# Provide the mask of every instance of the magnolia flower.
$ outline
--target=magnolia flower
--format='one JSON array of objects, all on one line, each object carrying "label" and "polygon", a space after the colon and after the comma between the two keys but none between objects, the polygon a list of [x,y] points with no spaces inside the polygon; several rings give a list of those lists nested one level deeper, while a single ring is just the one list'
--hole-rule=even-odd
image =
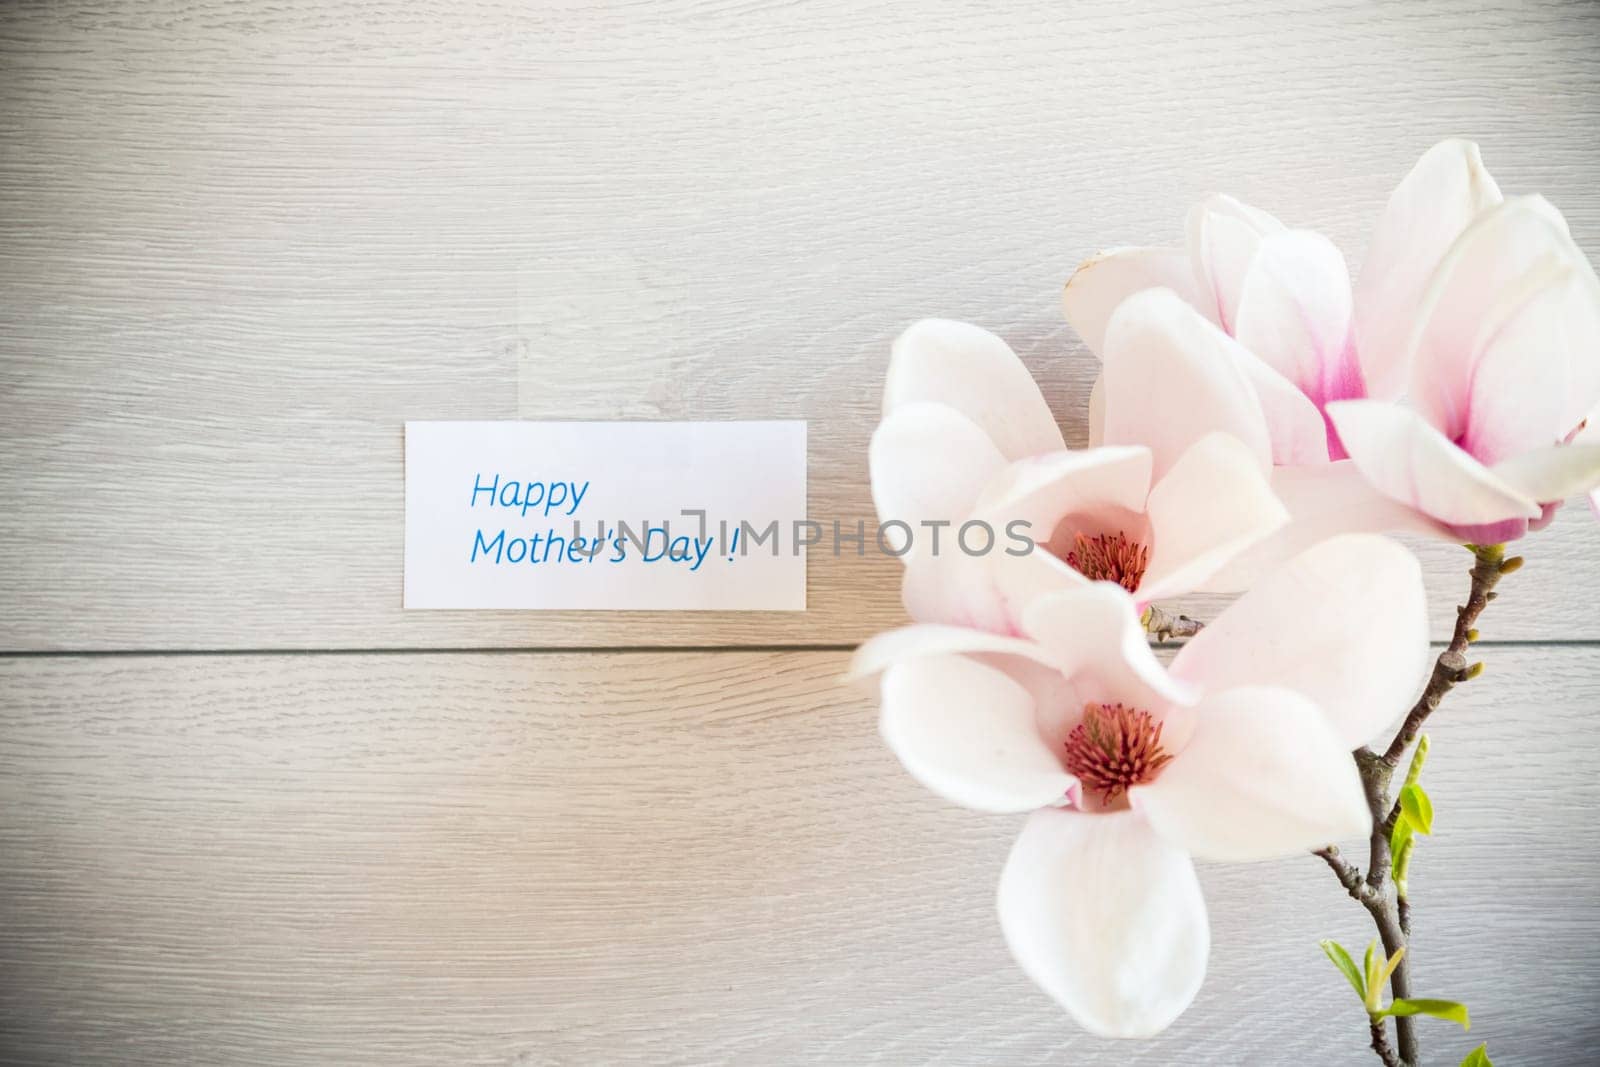
[{"label": "magnolia flower", "polygon": [[[1108,579],[1135,594],[1140,605],[1200,588],[1235,554],[1273,533],[1288,517],[1267,483],[1268,457],[1225,435],[1197,435],[1180,450],[1168,445],[1174,429],[1153,424],[1146,428],[1154,446],[1129,438],[1121,447],[1069,450],[1033,378],[1004,341],[976,325],[929,319],[909,327],[894,344],[885,390],[884,419],[871,440],[870,459],[873,494],[881,523],[904,522],[912,532],[902,594],[911,618],[1016,634],[1029,601],[1045,593]],[[998,546],[976,557],[962,550],[957,534],[969,522],[1003,532],[1020,521],[1040,549],[1017,556]]]},{"label": "magnolia flower", "polygon": [[[1539,524],[1562,498],[1600,485],[1600,447],[1566,443],[1600,398],[1600,282],[1555,209],[1539,196],[1504,199],[1472,143],[1447,140],[1427,152],[1395,191],[1378,223],[1361,274],[1352,290],[1344,258],[1331,242],[1221,195],[1190,212],[1187,249],[1116,249],[1089,260],[1069,281],[1064,298],[1068,318],[1109,368],[1115,357],[1112,324],[1128,296],[1156,287],[1169,291],[1185,310],[1158,309],[1183,341],[1138,392],[1114,392],[1108,376],[1096,401],[1112,424],[1147,423],[1153,411],[1193,403],[1183,391],[1203,379],[1209,403],[1240,404],[1253,393],[1281,475],[1273,483],[1295,519],[1278,552],[1338,529],[1411,529],[1460,540],[1504,541]],[[1405,391],[1409,407],[1392,402]]]},{"label": "magnolia flower", "polygon": [[1352,534],[1326,541],[1275,571],[1181,649],[1168,670],[1161,667],[1141,632],[1134,603],[1122,588],[1103,582],[1041,596],[1026,606],[1019,638],[927,624],[880,635],[858,651],[855,672],[882,675],[881,735],[912,776],[940,796],[977,811],[1030,814],[1001,874],[997,906],[1006,942],[1024,971],[1090,1031],[1107,1036],[1148,1036],[1165,1028],[1189,1005],[1203,980],[1209,948],[1208,919],[1191,858],[1234,862],[1284,856],[1370,831],[1370,815],[1350,752],[1395,718],[1413,695],[1427,663],[1427,633],[1420,569],[1410,553],[1378,535]]}]

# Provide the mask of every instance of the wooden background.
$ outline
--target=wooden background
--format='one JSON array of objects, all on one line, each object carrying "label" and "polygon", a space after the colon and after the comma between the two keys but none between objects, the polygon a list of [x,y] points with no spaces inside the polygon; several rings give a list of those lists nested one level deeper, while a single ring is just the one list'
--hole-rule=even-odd
[{"label": "wooden background", "polygon": [[[932,314],[976,320],[1008,338],[1036,373],[1074,441],[1094,366],[1058,312],[1060,284],[1098,246],[1176,239],[1189,201],[1223,188],[1359,252],[1389,188],[1442,135],[1474,136],[1504,188],[1548,194],[1593,256],[1600,250],[1600,8],[1591,3],[1238,0],[1112,4],[641,2],[53,0],[0,5],[0,1059],[27,1064],[1260,1064],[1365,1064],[1362,1016],[1314,941],[1367,936],[1362,914],[1313,858],[1202,871],[1215,929],[1211,973],[1195,1007],[1157,1042],[1091,1040],[1013,969],[992,916],[995,877],[1018,822],[949,809],[910,784],[876,740],[873,695],[836,684],[853,644],[900,621],[894,560],[812,555],[806,614],[402,613],[402,422],[409,418],[808,418],[813,517],[870,517],[865,462],[889,340],[909,320]],[[1594,718],[1600,709],[1600,535],[1584,508],[1566,508],[1483,622],[1490,672],[1440,717],[1431,772],[1441,831],[1416,859],[1418,992],[1467,1000],[1475,1030],[1423,1023],[1430,1063],[1451,1064],[1483,1038],[1500,1064],[1591,1064],[1600,1035]],[[1423,546],[1437,621],[1448,619],[1468,558],[1456,547]]]}]

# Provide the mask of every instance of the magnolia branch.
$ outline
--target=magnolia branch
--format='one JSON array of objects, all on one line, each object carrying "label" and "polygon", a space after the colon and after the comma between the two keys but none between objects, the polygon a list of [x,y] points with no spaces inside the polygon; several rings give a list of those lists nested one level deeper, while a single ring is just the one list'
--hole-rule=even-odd
[{"label": "magnolia branch", "polygon": [[1443,698],[1456,684],[1477,676],[1483,669],[1481,663],[1468,666],[1465,655],[1471,642],[1477,638],[1476,621],[1488,604],[1497,595],[1494,590],[1501,577],[1514,572],[1522,565],[1522,557],[1505,558],[1503,545],[1471,546],[1476,560],[1471,573],[1471,590],[1466,604],[1457,607],[1457,617],[1450,644],[1439,656],[1427,686],[1383,756],[1391,768],[1398,767],[1401,757],[1419,735],[1421,727]]},{"label": "magnolia branch", "polygon": [[[1499,579],[1521,567],[1522,557],[1505,558],[1503,545],[1467,546],[1475,557],[1467,603],[1458,606],[1451,641],[1436,659],[1424,690],[1407,714],[1399,730],[1381,755],[1366,746],[1353,752],[1372,820],[1368,867],[1365,875],[1332,845],[1317,850],[1348,894],[1365,908],[1373,920],[1388,959],[1400,955],[1388,979],[1393,998],[1410,998],[1409,968],[1410,902],[1398,886],[1390,890],[1385,879],[1394,861],[1389,844],[1402,808],[1397,798],[1391,796],[1391,783],[1403,756],[1419,738],[1423,726],[1452,688],[1483,673],[1483,663],[1468,664],[1466,653],[1478,636],[1476,622],[1494,596]],[[1375,1015],[1370,1019],[1371,1047],[1386,1067],[1415,1067],[1419,1062],[1414,1017],[1395,1016],[1396,1047],[1390,1045],[1386,1021]],[[1204,624],[1185,615],[1173,615],[1151,604],[1142,619],[1146,631],[1161,640],[1194,637]]]},{"label": "magnolia branch", "polygon": [[1387,1067],[1403,1067],[1402,1061],[1398,1057],[1389,1042],[1386,1025],[1381,1019],[1373,1019],[1370,1024],[1371,1046],[1373,1050]]},{"label": "magnolia branch", "polygon": [[[1468,546],[1475,558],[1467,603],[1459,605],[1451,640],[1437,658],[1426,686],[1386,750],[1380,754],[1365,746],[1354,753],[1373,821],[1368,868],[1364,876],[1331,845],[1314,852],[1326,862],[1346,891],[1371,914],[1385,951],[1391,957],[1407,948],[1410,931],[1410,903],[1397,890],[1386,887],[1386,875],[1391,866],[1390,839],[1401,810],[1398,799],[1391,797],[1390,784],[1403,756],[1420,735],[1424,723],[1454,686],[1482,674],[1482,663],[1468,665],[1466,653],[1477,637],[1476,620],[1496,595],[1494,589],[1500,578],[1521,566],[1521,557],[1505,558],[1503,546]],[[1385,1021],[1375,1016],[1371,1021],[1372,1048],[1387,1067],[1416,1067],[1418,1052],[1413,1017],[1395,1017],[1396,1049],[1389,1046]],[[1409,952],[1405,953],[1390,975],[1390,989],[1394,998],[1409,998]]]}]

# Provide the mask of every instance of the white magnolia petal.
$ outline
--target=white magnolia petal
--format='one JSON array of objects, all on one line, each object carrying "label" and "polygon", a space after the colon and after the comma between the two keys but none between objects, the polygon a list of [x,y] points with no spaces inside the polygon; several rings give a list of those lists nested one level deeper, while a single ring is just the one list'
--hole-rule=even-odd
[{"label": "white magnolia petal", "polygon": [[986,432],[1004,457],[1011,460],[1063,448],[1062,435],[1030,373],[1003,340],[978,326],[954,321],[929,319],[910,326],[894,343],[884,393],[885,415],[904,405],[928,400],[955,408]]},{"label": "white magnolia petal", "polygon": [[1462,234],[1444,258],[1424,294],[1410,346],[1409,400],[1421,416],[1453,441],[1468,433],[1473,379],[1486,342],[1516,306],[1511,298],[1530,291],[1526,283],[1530,274],[1546,272],[1573,261],[1576,254],[1561,213],[1540,196],[1512,197],[1484,213]]},{"label": "white magnolia petal", "polygon": [[916,624],[878,634],[860,646],[852,658],[846,679],[853,680],[875,675],[897,664],[915,659],[960,654],[1003,654],[1043,662],[1047,659],[1038,646],[1028,641],[976,629],[938,624]]},{"label": "white magnolia petal", "polygon": [[1229,435],[1215,434],[1205,437],[1185,453],[1150,493],[1147,508],[1152,534],[1151,555],[1138,595],[1142,603],[1194,591],[1234,556],[1276,531],[1289,517],[1248,448]]},{"label": "white magnolia petal", "polygon": [[1265,237],[1243,282],[1235,335],[1242,345],[1293,384],[1315,403],[1363,396],[1366,392],[1350,335],[1351,295],[1347,265],[1341,252],[1328,239],[1312,231],[1290,230]]},{"label": "white magnolia petal", "polygon": [[1570,444],[1549,446],[1522,454],[1492,467],[1493,473],[1519,492],[1542,502],[1562,501],[1575,494],[1591,492],[1600,486],[1600,438],[1591,443],[1578,439]]},{"label": "white magnolia petal", "polygon": [[1370,395],[1386,399],[1396,398],[1406,385],[1406,350],[1422,296],[1434,271],[1453,243],[1479,215],[1502,201],[1501,191],[1483,165],[1477,145],[1463,140],[1445,140],[1427,151],[1394,191],[1374,231],[1355,291],[1355,336]]},{"label": "white magnolia petal", "polygon": [[1369,834],[1372,819],[1350,750],[1311,701],[1289,689],[1252,685],[1210,695],[1195,708],[1195,729],[1187,745],[1147,784],[1129,789],[1130,803],[1163,838],[1205,860],[1243,862],[1288,856],[1340,840]]},{"label": "white magnolia petal", "polygon": [[1104,377],[1102,371],[1096,378],[1091,387],[1088,403],[1088,446],[1093,449],[1104,443]]},{"label": "white magnolia petal", "polygon": [[1569,350],[1572,354],[1569,369],[1570,378],[1565,394],[1566,404],[1561,417],[1562,426],[1570,433],[1594,416],[1594,406],[1600,403],[1600,348],[1596,339],[1600,337],[1600,278],[1589,259],[1574,244],[1572,265],[1577,275],[1573,304],[1555,313],[1567,320],[1572,337],[1583,338],[1587,347],[1569,342]]},{"label": "white magnolia petal", "polygon": [[1091,580],[1037,543],[1034,550],[1013,557],[1005,548],[997,550],[986,557],[989,576],[1012,628],[1018,628],[1030,605],[1036,600],[1055,593],[1081,589],[1091,584]]},{"label": "white magnolia petal", "polygon": [[1448,527],[1376,490],[1349,460],[1312,466],[1275,468],[1271,476],[1271,489],[1290,514],[1289,521],[1267,538],[1247,548],[1218,570],[1200,589],[1209,592],[1241,592],[1251,587],[1266,573],[1301,552],[1330,537],[1345,533],[1408,533],[1448,540],[1457,540]]},{"label": "white magnolia petal", "polygon": [[1177,652],[1169,673],[1210,693],[1241,686],[1266,685],[1298,691],[1322,710],[1346,752],[1369,741],[1382,729],[1400,718],[1420,690],[1429,662],[1426,602],[1420,566],[1411,552],[1392,540],[1375,534],[1347,534],[1322,541],[1264,577]]},{"label": "white magnolia petal", "polygon": [[1263,238],[1284,229],[1283,224],[1269,214],[1223,194],[1215,194],[1191,209],[1187,222],[1189,251],[1196,275],[1209,302],[1208,315],[1225,331],[1231,334],[1237,319],[1237,310],[1245,276]]},{"label": "white magnolia petal", "polygon": [[964,807],[987,812],[1027,812],[1064,798],[1076,783],[1036,729],[1033,699],[1027,690],[1000,671],[957,655],[914,659],[893,665],[883,676],[880,730],[883,738],[913,778],[938,795]]},{"label": "white magnolia petal", "polygon": [[1434,519],[1452,525],[1488,524],[1514,518],[1537,518],[1540,513],[1539,503],[1515,490],[1412,411],[1384,401],[1361,400],[1331,403],[1326,409],[1352,461],[1375,488],[1399,502],[1415,507]]},{"label": "white magnolia petal", "polygon": [[[1063,755],[1072,730],[1083,721],[1084,701],[1078,698],[1076,687],[1054,667],[1017,655],[979,653],[970,657],[1001,670],[1011,679],[1028,691],[1034,703],[1036,728],[1052,752]],[[1081,788],[1069,790],[1069,801],[1075,805],[1082,803]]]},{"label": "white magnolia petal", "polygon": [[958,521],[970,512],[986,484],[1004,468],[1006,462],[987,434],[968,418],[944,404],[922,402],[903,405],[890,412],[874,433],[868,450],[873,500],[881,522],[903,521],[915,528],[923,520]]},{"label": "white magnolia petal", "polygon": [[[939,534],[939,550],[935,553],[929,548],[918,547],[904,557],[905,567],[902,583],[902,600],[909,616],[916,622],[965,627],[1002,634],[1014,634],[1017,628],[1015,618],[995,577],[989,557],[966,555],[954,543],[954,529],[944,529]],[[930,538],[931,531],[918,530],[918,538]]]},{"label": "white magnolia petal", "polygon": [[1022,632],[1041,646],[1045,655],[1083,692],[1085,699],[1120,703],[1147,711],[1159,718],[1168,706],[1192,704],[1197,690],[1172,678],[1156,658],[1149,645],[1132,598],[1122,588],[1106,582],[1094,582],[1082,588],[1049,594],[1035,599],[1022,614]]},{"label": "white magnolia petal", "polygon": [[1575,260],[1552,257],[1504,290],[1496,306],[1484,314],[1484,340],[1475,358],[1466,401],[1467,411],[1461,447],[1490,466],[1529,450],[1546,447],[1566,438],[1600,396],[1595,392],[1600,383],[1590,369],[1600,365],[1600,281]]},{"label": "white magnolia petal", "polygon": [[1190,256],[1184,248],[1126,247],[1104,251],[1084,262],[1068,280],[1062,297],[1066,318],[1095,355],[1102,356],[1106,326],[1116,307],[1127,297],[1145,289],[1158,287],[1171,289],[1204,311],[1207,303],[1202,294]]},{"label": "white magnolia petal", "polygon": [[[1572,443],[1583,446],[1600,446],[1600,410],[1590,413],[1573,436]],[[1597,519],[1600,519],[1600,486],[1588,493],[1591,511]]]},{"label": "white magnolia petal", "polygon": [[1170,290],[1154,289],[1131,296],[1113,313],[1106,340],[1104,437],[1107,444],[1146,445],[1152,450],[1155,477],[1161,477],[1191,445],[1210,432],[1230,433],[1248,445],[1264,470],[1271,465],[1272,443],[1260,400],[1242,366],[1254,358]]},{"label": "white magnolia petal", "polygon": [[1188,855],[1159,839],[1133,812],[1095,815],[1046,808],[1031,815],[1012,850],[1000,878],[997,902],[1001,927],[1010,950],[1024,972],[1089,1031],[1105,1037],[1151,1037],[1165,1028],[1190,1005],[1204,978],[1210,944],[1208,918],[1195,871]]},{"label": "white magnolia petal", "polygon": [[[949,527],[915,529],[916,545],[907,556],[902,592],[904,604],[913,619],[1014,634],[1027,604],[1044,593],[1083,584],[1083,577],[1050,556],[1044,547],[1056,525],[1068,514],[1088,519],[1107,515],[1117,517],[1142,508],[1149,484],[1150,455],[1146,449],[1126,447],[1057,452],[1012,464],[993,479],[970,515],[954,520]],[[1010,554],[1024,549],[1024,536],[1036,542],[1034,550],[1018,557]]]},{"label": "white magnolia petal", "polygon": [[1071,514],[1141,511],[1150,487],[1152,458],[1149,449],[1137,446],[1104,446],[1086,450],[1066,450],[1015,462],[991,479],[972,509],[973,517],[1001,526],[1016,521],[1027,521],[1034,540],[1047,542],[1059,520]]}]

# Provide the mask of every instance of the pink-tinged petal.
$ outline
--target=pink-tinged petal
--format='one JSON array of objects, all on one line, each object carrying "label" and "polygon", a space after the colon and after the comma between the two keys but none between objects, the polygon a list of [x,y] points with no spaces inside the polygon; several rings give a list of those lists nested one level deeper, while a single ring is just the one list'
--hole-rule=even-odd
[{"label": "pink-tinged petal", "polygon": [[1106,444],[1147,445],[1154,457],[1154,476],[1160,478],[1190,446],[1210,432],[1230,433],[1245,443],[1265,470],[1272,462],[1271,439],[1261,403],[1243,367],[1252,357],[1169,289],[1153,289],[1131,296],[1114,312],[1107,333],[1104,373],[1105,403],[1104,433]]},{"label": "pink-tinged petal", "polygon": [[1025,366],[1002,339],[976,325],[946,320],[924,320],[909,327],[894,343],[884,393],[884,411],[887,416],[903,405],[929,400],[954,408],[987,433],[1006,460],[1013,460],[1063,448],[1063,438],[1038,388]]},{"label": "pink-tinged petal", "polygon": [[1571,444],[1551,445],[1519,455],[1496,465],[1492,472],[1518,491],[1541,502],[1558,502],[1580,493],[1588,493],[1600,486],[1600,438],[1590,443],[1579,438]]},{"label": "pink-tinged petal", "polygon": [[1148,567],[1136,595],[1144,603],[1197,590],[1235,555],[1272,534],[1289,519],[1249,450],[1235,438],[1220,433],[1206,436],[1186,452],[1151,491],[1146,508],[1153,540]]},{"label": "pink-tinged petal", "polygon": [[1342,839],[1367,836],[1372,822],[1357,769],[1346,745],[1311,701],[1290,689],[1251,685],[1210,695],[1195,708],[1195,730],[1187,745],[1150,783],[1129,789],[1130,804],[1162,838],[1204,860],[1242,862],[1289,856]]},{"label": "pink-tinged petal", "polygon": [[1192,863],[1185,853],[1158,838],[1139,817],[1129,812],[1095,815],[1048,809],[1031,814],[1011,852],[1001,876],[997,900],[1000,922],[1007,944],[1022,970],[1086,1029],[1103,1037],[1150,1037],[1162,1031],[1189,1006],[1203,981],[1210,947],[1208,916]]},{"label": "pink-tinged petal", "polygon": [[1349,460],[1315,466],[1275,468],[1271,476],[1271,489],[1290,514],[1290,521],[1267,538],[1241,551],[1205,583],[1204,592],[1241,592],[1251,587],[1267,572],[1323,540],[1342,533],[1409,533],[1441,539],[1456,540],[1448,527],[1377,491]]},{"label": "pink-tinged petal", "polygon": [[1006,462],[987,434],[958,411],[938,403],[921,402],[902,405],[888,415],[873,434],[868,452],[873,496],[880,521],[901,520],[914,528],[924,520],[959,521],[971,511],[986,484],[1004,468]]},{"label": "pink-tinged petal", "polygon": [[1453,525],[1492,523],[1514,518],[1534,518],[1540,514],[1539,503],[1520,493],[1406,407],[1382,401],[1363,400],[1335,402],[1326,408],[1354,464],[1376,489],[1398,501],[1416,508],[1438,522]]},{"label": "pink-tinged petal", "polygon": [[1063,300],[1066,318],[1095,355],[1102,355],[1107,323],[1116,307],[1129,296],[1148,288],[1169,288],[1204,311],[1208,302],[1202,294],[1191,258],[1185,249],[1130,247],[1108,250],[1090,258],[1077,269],[1066,284]]},{"label": "pink-tinged petal", "polygon": [[974,517],[994,524],[999,535],[1010,522],[1025,521],[1032,537],[1041,543],[1048,540],[1057,524],[1068,515],[1093,515],[1142,510],[1151,482],[1151,451],[1139,446],[1105,446],[1087,450],[1065,450],[1015,462],[991,478],[971,511]]},{"label": "pink-tinged petal", "polygon": [[1000,654],[1045,662],[1045,654],[1034,643],[981,630],[936,624],[917,624],[878,634],[859,647],[852,658],[846,679],[855,680],[877,674],[897,664],[916,659],[964,654]]},{"label": "pink-tinged petal", "polygon": [[1245,277],[1263,237],[1283,231],[1283,224],[1271,215],[1223,194],[1215,194],[1190,210],[1187,224],[1189,253],[1208,305],[1208,313],[1221,328],[1231,334],[1237,321],[1237,311]]},{"label": "pink-tinged petal", "polygon": [[[1542,505],[1540,518],[1528,520],[1528,532],[1534,532],[1544,529],[1553,521],[1556,513],[1562,506],[1561,502],[1547,502]],[[1496,542],[1479,540],[1467,540],[1466,544],[1491,544]]]},{"label": "pink-tinged petal", "polygon": [[1421,416],[1454,442],[1469,433],[1473,384],[1486,339],[1511,311],[1507,296],[1525,296],[1530,272],[1538,273],[1572,260],[1574,252],[1564,219],[1543,197],[1528,196],[1509,199],[1485,212],[1457,239],[1428,285],[1417,315],[1417,328],[1411,340],[1409,400]]},{"label": "pink-tinged petal", "polygon": [[[1318,407],[1295,385],[1277,371],[1238,344],[1224,345],[1254,389],[1268,430],[1273,463],[1280,466],[1326,464],[1337,447],[1337,439]],[[1344,458],[1340,449],[1332,458]]]},{"label": "pink-tinged petal", "polygon": [[1464,140],[1446,140],[1429,149],[1395,189],[1374,231],[1355,291],[1355,336],[1370,395],[1385,399],[1397,398],[1406,384],[1408,346],[1422,296],[1434,271],[1453,243],[1480,214],[1502,202],[1501,190],[1483,166],[1477,145]]},{"label": "pink-tinged petal", "polygon": [[1022,619],[1024,633],[1040,645],[1046,658],[1077,686],[1087,700],[1122,703],[1161,718],[1169,707],[1193,704],[1198,691],[1170,677],[1151,651],[1132,598],[1119,586],[1098,581],[1083,588],[1040,596],[1027,607]]},{"label": "pink-tinged petal", "polygon": [[1514,518],[1495,523],[1459,525],[1449,527],[1452,540],[1465,544],[1503,544],[1520,539],[1530,531],[1540,529],[1549,523],[1559,505],[1554,503],[1543,506],[1539,519]]},{"label": "pink-tinged petal", "polygon": [[891,667],[883,676],[880,730],[885,741],[912,777],[939,796],[973,810],[1001,813],[1030,811],[1063,799],[1076,783],[1036,729],[1033,700],[1027,690],[1000,671],[957,655],[910,660]]},{"label": "pink-tinged petal", "polygon": [[1243,283],[1235,335],[1240,343],[1289,381],[1314,403],[1363,397],[1366,392],[1350,335],[1351,295],[1348,272],[1343,255],[1328,239],[1312,231],[1292,230],[1265,237]]},{"label": "pink-tinged petal", "polygon": [[1427,616],[1421,570],[1413,554],[1395,542],[1374,534],[1348,534],[1325,540],[1269,573],[1184,646],[1171,663],[1170,675],[1210,693],[1241,686],[1264,685],[1296,690],[1323,712],[1346,754],[1400,718],[1420,690],[1429,661]]},{"label": "pink-tinged petal", "polygon": [[1481,347],[1474,360],[1461,447],[1485,464],[1493,465],[1529,450],[1547,447],[1565,438],[1599,397],[1600,383],[1590,369],[1600,365],[1600,284],[1584,264],[1552,255],[1507,288],[1496,305],[1484,314]]}]

